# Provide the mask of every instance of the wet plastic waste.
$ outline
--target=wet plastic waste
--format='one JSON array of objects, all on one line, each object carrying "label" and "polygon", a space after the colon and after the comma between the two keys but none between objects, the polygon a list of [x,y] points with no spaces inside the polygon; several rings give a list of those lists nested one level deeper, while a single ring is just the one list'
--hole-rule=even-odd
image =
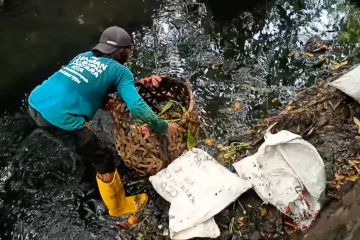
[{"label": "wet plastic waste", "polygon": [[237,199],[240,195],[251,187],[247,180],[244,180],[235,174],[229,171],[203,150],[195,148],[191,150],[186,152],[181,156],[173,161],[169,166],[150,178],[150,181],[157,192],[164,198],[171,203],[169,214],[169,223],[170,237],[173,239],[187,239],[195,237],[206,237],[215,238],[220,235],[220,231],[212,216],[218,213],[231,203]]},{"label": "wet plastic waste", "polygon": [[265,203],[269,203],[277,207],[280,211],[293,219],[295,224],[302,230],[308,228],[319,212],[324,195],[326,181],[324,163],[314,146],[304,140],[300,136],[285,130],[273,135],[268,131],[265,135],[265,141],[254,155],[247,157],[233,164],[238,175],[232,173],[208,154],[202,150],[195,148],[185,153],[174,161],[166,168],[150,178],[150,181],[157,192],[171,204],[169,212],[169,230],[171,239],[187,239],[197,237],[206,237],[215,238],[220,235],[220,231],[214,220],[213,216],[218,213],[235,200],[248,189],[253,188]]},{"label": "wet plastic waste", "polygon": [[330,85],[336,88],[344,93],[349,96],[353,98],[360,103],[360,83],[359,85],[360,79],[360,64],[359,64],[348,72],[341,76],[337,79],[330,83]]},{"label": "wet plastic waste", "polygon": [[315,147],[306,141],[299,135],[284,130],[274,134],[267,130],[265,137],[265,141],[259,148],[256,154],[245,158],[240,161],[233,164],[234,168],[242,179],[248,181],[262,200],[275,206],[283,213],[287,215],[293,219],[295,226],[302,230],[308,229],[317,216],[325,195],[325,186],[326,182],[325,167],[322,159]]}]

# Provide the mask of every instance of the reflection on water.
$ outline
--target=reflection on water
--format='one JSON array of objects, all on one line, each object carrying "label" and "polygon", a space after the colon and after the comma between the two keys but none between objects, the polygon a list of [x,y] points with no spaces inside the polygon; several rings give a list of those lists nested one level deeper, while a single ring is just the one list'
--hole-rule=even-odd
[{"label": "reflection on water", "polygon": [[[222,141],[230,137],[243,134],[247,124],[268,113],[277,113],[278,107],[272,105],[273,98],[284,104],[295,97],[297,91],[314,83],[317,79],[328,71],[327,67],[315,68],[302,54],[306,41],[315,34],[336,44],[340,27],[347,15],[347,5],[341,1],[321,0],[290,1],[280,0],[269,1],[259,0],[242,7],[237,1],[226,1],[228,5],[215,1],[185,0],[137,1],[81,1],[76,4],[67,0],[57,4],[46,1],[34,0],[26,2],[13,0],[0,15],[0,31],[9,33],[0,35],[1,46],[0,51],[2,77],[0,81],[1,95],[1,106],[10,104],[4,100],[18,98],[79,51],[87,50],[96,41],[101,30],[108,24],[118,24],[133,30],[136,42],[136,53],[129,66],[139,78],[150,74],[170,75],[190,80],[196,94],[204,130],[204,137],[214,137]],[[0,239],[112,239],[119,234],[126,234],[109,228],[114,224],[114,220],[108,219],[99,201],[85,200],[77,185],[78,179],[75,157],[66,149],[38,131],[33,132],[34,127],[24,115],[18,113],[14,115],[3,114],[0,118],[0,225],[4,226],[0,232]],[[168,222],[163,204],[154,204],[145,217],[157,220],[152,224],[147,222],[155,236],[140,239],[167,239],[162,233]],[[338,63],[348,57],[340,52],[328,57]],[[132,232],[145,233],[145,229],[136,229]],[[157,230],[161,224],[163,230]]]},{"label": "reflection on water", "polygon": [[[215,4],[211,0],[208,6],[200,1],[190,1],[186,4],[181,1],[163,1],[159,9],[153,16],[154,23],[152,27],[146,27],[137,33],[138,52],[133,67],[138,74],[145,75],[152,73],[161,74],[168,74],[191,80],[198,99],[203,116],[203,125],[207,126],[208,134],[217,137],[226,138],[233,135],[239,135],[243,133],[244,125],[255,117],[259,117],[272,111],[269,100],[277,98],[284,103],[289,100],[295,98],[296,90],[311,85],[321,74],[321,70],[314,69],[307,64],[305,57],[298,57],[294,52],[302,52],[306,41],[311,37],[317,35],[326,40],[337,40],[339,29],[346,16],[346,6],[340,1],[336,2],[327,0],[315,1],[305,1],[303,6],[299,6],[298,1],[292,4],[288,1],[256,1],[252,7],[248,6],[241,11],[232,10],[231,14],[221,17],[223,4]],[[231,107],[235,102],[241,102],[242,111],[235,111]],[[337,56],[340,60],[346,56]],[[211,21],[212,15],[216,21]]]}]

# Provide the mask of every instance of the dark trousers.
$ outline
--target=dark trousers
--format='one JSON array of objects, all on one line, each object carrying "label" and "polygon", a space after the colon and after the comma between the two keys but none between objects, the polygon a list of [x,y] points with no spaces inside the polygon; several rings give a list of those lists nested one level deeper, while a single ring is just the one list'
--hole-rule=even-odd
[{"label": "dark trousers", "polygon": [[[60,140],[64,145],[68,147],[78,155],[83,163],[87,166],[85,173],[87,175],[91,174],[90,165],[98,173],[102,174],[111,172],[115,172],[114,160],[113,156],[110,150],[103,144],[99,141],[95,134],[85,127],[82,129],[71,131],[64,130],[50,124],[43,118],[39,112],[29,106],[29,114],[38,126],[47,132],[56,139]],[[93,176],[95,180],[95,171]]]}]

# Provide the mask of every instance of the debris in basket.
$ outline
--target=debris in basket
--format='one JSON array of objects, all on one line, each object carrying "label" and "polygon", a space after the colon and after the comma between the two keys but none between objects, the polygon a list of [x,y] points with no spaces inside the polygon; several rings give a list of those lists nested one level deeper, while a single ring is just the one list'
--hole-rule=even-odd
[{"label": "debris in basket", "polygon": [[170,100],[166,102],[161,104],[160,105],[159,109],[161,109],[160,113],[158,114],[160,118],[170,121],[176,121],[181,120],[181,119],[186,111],[186,109],[182,104],[178,102],[173,100]]},{"label": "debris in basket", "polygon": [[170,140],[159,134],[152,134],[149,128],[145,126],[145,122],[136,119],[131,113],[121,98],[113,99],[108,109],[114,122],[114,132],[116,149],[126,166],[135,170],[138,175],[153,175],[165,167],[172,161],[182,154],[186,149],[191,148],[197,145],[197,139],[199,135],[199,120],[194,97],[189,83],[168,77],[163,77],[158,87],[154,88],[148,88],[142,85],[136,85],[139,93],[155,114],[170,124],[176,124],[180,127],[173,133]]},{"label": "debris in basket", "polygon": [[[189,114],[186,109],[181,103],[174,100],[168,100],[170,101],[164,102],[159,104],[160,113],[158,114],[161,119],[163,119],[169,123],[177,123],[179,122],[183,119],[187,119],[189,118]],[[183,137],[186,137],[186,143],[187,149],[191,149],[197,146],[197,140],[194,134],[191,130],[192,129],[188,129],[185,136]]]}]

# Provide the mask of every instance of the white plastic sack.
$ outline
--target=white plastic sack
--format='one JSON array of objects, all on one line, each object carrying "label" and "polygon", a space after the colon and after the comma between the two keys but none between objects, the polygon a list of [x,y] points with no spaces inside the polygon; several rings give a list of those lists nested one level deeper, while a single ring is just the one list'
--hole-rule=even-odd
[{"label": "white plastic sack", "polygon": [[315,147],[301,138],[302,137],[285,130],[276,134],[266,133],[265,137],[265,141],[259,148],[257,153],[233,164],[234,168],[242,179],[247,180],[253,185],[254,189],[264,202],[272,204],[285,214],[290,216],[300,228],[308,228],[317,215],[324,195],[326,181],[325,168],[322,160]]},{"label": "white plastic sack", "polygon": [[188,151],[172,162],[169,166],[150,178],[150,181],[157,192],[168,201],[171,203],[169,214],[169,223],[170,237],[173,239],[187,239],[195,237],[206,237],[215,238],[220,235],[220,231],[213,218],[213,216],[222,210],[232,202],[236,200],[240,195],[252,186],[246,180],[242,179],[228,170],[208,154],[202,150],[194,148],[190,151]]},{"label": "white plastic sack", "polygon": [[359,102],[360,102],[360,65],[358,65],[358,66],[352,69],[352,70],[330,83],[330,85],[338,89],[354,99]]}]

